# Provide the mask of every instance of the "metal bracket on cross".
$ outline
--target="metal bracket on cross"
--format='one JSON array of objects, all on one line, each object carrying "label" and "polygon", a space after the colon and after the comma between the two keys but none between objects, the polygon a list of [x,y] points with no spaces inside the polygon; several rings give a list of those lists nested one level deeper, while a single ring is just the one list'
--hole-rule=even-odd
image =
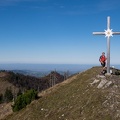
[{"label": "metal bracket on cross", "polygon": [[108,15],[107,20],[107,30],[106,30],[103,32],[93,32],[93,35],[105,35],[106,38],[107,36],[107,72],[109,75],[110,71],[110,37],[114,35],[120,35],[120,32],[113,32],[111,28],[110,30],[110,18]]}]

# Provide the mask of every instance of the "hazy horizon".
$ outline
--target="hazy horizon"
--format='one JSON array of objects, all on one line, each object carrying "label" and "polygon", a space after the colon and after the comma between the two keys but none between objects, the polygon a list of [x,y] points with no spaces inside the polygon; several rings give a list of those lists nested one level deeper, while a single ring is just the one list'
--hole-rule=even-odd
[{"label": "hazy horizon", "polygon": [[[70,70],[74,71],[74,70],[76,71],[88,69],[95,66],[100,66],[100,64],[33,64],[27,63],[29,64],[25,63],[6,63],[8,64],[3,63],[5,64],[0,64],[0,70],[30,70],[39,71],[43,70],[41,71],[52,70],[59,70],[57,71],[62,70],[63,72],[63,70],[65,71]],[[111,64],[111,66],[115,66],[114,67],[119,69],[120,68],[120,64]]]},{"label": "hazy horizon", "polygon": [[56,70],[54,69],[59,70],[77,70],[82,69],[89,68],[95,65],[91,64],[35,64],[31,63],[33,64],[27,63],[29,64],[25,63],[8,63],[6,64],[0,64],[0,69],[3,70],[1,69],[10,70],[37,70],[35,71],[44,70]]}]

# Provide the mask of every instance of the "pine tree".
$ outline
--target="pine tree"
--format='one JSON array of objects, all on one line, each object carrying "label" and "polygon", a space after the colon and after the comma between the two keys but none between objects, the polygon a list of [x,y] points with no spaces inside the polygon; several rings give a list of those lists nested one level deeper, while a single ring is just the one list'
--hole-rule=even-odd
[{"label": "pine tree", "polygon": [[0,105],[3,101],[3,94],[0,94]]},{"label": "pine tree", "polygon": [[26,105],[30,104],[31,102],[32,101],[37,98],[37,92],[34,90],[28,90],[23,94],[19,95],[15,101],[14,105],[12,106],[13,108],[14,113],[16,111],[18,111],[23,108],[27,106]]},{"label": "pine tree", "polygon": [[6,88],[6,90],[4,94],[4,100],[5,102],[9,102],[13,100],[13,96],[11,88],[10,89]]},{"label": "pine tree", "polygon": [[22,92],[20,88],[17,94],[17,96],[22,95]]}]

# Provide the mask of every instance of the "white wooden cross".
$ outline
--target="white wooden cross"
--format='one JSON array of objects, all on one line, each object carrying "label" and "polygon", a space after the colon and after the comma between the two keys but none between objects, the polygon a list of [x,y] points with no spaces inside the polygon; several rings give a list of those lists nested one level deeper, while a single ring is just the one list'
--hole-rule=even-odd
[{"label": "white wooden cross", "polygon": [[105,35],[106,38],[107,36],[107,73],[110,74],[110,37],[114,35],[120,35],[120,32],[113,32],[111,28],[110,30],[110,18],[108,15],[107,20],[107,30],[106,30],[103,32],[93,32],[93,35]]}]

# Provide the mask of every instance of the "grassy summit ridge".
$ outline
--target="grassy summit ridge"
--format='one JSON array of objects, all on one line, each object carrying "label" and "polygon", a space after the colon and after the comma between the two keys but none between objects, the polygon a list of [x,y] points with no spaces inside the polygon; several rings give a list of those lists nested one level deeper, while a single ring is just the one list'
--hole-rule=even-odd
[{"label": "grassy summit ridge", "polygon": [[[115,88],[118,83],[115,82],[115,80],[120,79],[120,77],[119,76],[103,77],[97,75],[100,73],[100,67],[94,67],[84,72],[80,73],[57,85],[51,88],[50,88],[39,94],[41,97],[40,99],[33,102],[28,106],[24,109],[11,115],[6,118],[6,120],[114,120],[112,119],[118,120],[120,117],[120,110],[119,112],[120,105],[118,99],[119,101],[120,96],[115,94],[112,95],[111,92],[114,92],[114,87],[116,91],[119,92],[119,86],[118,84],[118,88]],[[113,95],[115,99],[116,97],[116,102],[114,103],[112,99]],[[97,87],[101,85],[99,84],[102,84],[102,87]],[[104,82],[104,84],[103,84],[100,82]],[[104,80],[105,81],[107,82],[105,84]],[[113,82],[108,82],[111,81]]]}]

